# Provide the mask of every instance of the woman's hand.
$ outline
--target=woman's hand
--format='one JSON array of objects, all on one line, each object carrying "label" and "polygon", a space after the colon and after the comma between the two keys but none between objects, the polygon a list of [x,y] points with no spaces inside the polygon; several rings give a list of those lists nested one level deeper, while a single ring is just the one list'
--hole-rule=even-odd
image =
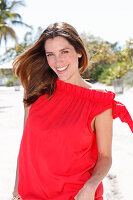
[{"label": "woman's hand", "polygon": [[18,195],[18,191],[19,190],[15,189],[14,190],[12,193],[13,196],[17,196]]},{"label": "woman's hand", "polygon": [[13,195],[12,199],[10,200],[22,200],[19,194],[17,192],[17,195]]},{"label": "woman's hand", "polygon": [[95,192],[96,188],[91,185],[87,184],[88,185],[85,184],[79,191],[75,197],[73,198],[76,200],[94,200],[95,194]]},{"label": "woman's hand", "polygon": [[13,197],[11,200],[13,200],[14,197],[15,200],[15,197],[19,195],[18,192],[17,188],[14,188],[14,191],[12,193]]}]

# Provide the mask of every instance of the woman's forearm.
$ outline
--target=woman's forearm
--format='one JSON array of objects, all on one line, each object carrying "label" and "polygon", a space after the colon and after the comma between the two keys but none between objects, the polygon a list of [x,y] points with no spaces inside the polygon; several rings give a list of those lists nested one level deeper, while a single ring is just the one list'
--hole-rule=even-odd
[{"label": "woman's forearm", "polygon": [[17,162],[16,173],[15,182],[14,189],[12,194],[14,195],[12,196],[16,196],[18,193],[18,181],[19,177],[18,170],[18,159],[17,157]]},{"label": "woman's forearm", "polygon": [[[18,167],[18,157],[17,159],[17,164],[16,171],[16,175],[14,189],[13,194],[12,192],[13,196],[19,195],[18,194],[18,182],[19,178]],[[27,107],[24,106],[24,116],[23,129],[24,132],[24,128],[26,123],[27,117],[28,119],[29,110],[31,106]]]},{"label": "woman's forearm", "polygon": [[105,177],[109,170],[111,166],[112,161],[111,157],[99,156],[95,166],[91,177],[90,178],[79,191],[75,197],[73,198],[76,200],[84,200],[82,199],[86,200],[88,199],[90,200],[94,200],[95,193],[98,186],[103,179]]},{"label": "woman's forearm", "polygon": [[94,168],[93,173],[89,180],[85,183],[85,186],[91,186],[95,188],[96,189],[100,183],[107,174],[111,166],[112,162],[112,158],[110,157],[99,156],[96,164]]},{"label": "woman's forearm", "polygon": [[96,116],[95,123],[95,127],[97,143],[98,151],[98,158],[96,162],[96,164],[93,170],[92,175],[86,184],[92,186],[95,190],[107,174],[111,166],[112,162],[112,144],[113,126],[112,109],[108,109],[99,115]]}]

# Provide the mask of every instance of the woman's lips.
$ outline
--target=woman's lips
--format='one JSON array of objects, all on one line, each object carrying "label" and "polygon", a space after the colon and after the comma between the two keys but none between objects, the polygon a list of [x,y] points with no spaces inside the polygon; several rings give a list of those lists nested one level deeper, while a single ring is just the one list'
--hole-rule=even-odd
[{"label": "woman's lips", "polygon": [[[63,73],[67,70],[69,65],[67,66],[66,67],[64,70],[58,70],[57,68],[58,73]],[[64,68],[63,66],[62,68]],[[61,69],[61,68],[60,67],[60,69]]]}]

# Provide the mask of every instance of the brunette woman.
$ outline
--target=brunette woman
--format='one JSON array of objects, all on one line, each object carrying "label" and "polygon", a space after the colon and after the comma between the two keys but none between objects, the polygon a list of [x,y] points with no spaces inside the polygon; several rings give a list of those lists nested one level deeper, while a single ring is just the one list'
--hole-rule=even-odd
[{"label": "brunette woman", "polygon": [[25,111],[24,124],[24,129],[19,151],[15,185],[13,194],[15,199],[32,200],[103,200],[103,188],[102,181],[110,169],[112,161],[111,151],[112,141],[112,129],[113,119],[119,117],[122,122],[127,122],[133,133],[133,122],[131,117],[125,106],[121,103],[114,100],[115,94],[110,91],[93,89],[93,85],[85,81],[80,75],[88,68],[88,59],[85,47],[75,28],[64,22],[55,23],[47,27],[41,35],[37,42],[29,49],[16,58],[13,64],[13,71],[19,78],[24,88],[24,99],[23,99]]}]

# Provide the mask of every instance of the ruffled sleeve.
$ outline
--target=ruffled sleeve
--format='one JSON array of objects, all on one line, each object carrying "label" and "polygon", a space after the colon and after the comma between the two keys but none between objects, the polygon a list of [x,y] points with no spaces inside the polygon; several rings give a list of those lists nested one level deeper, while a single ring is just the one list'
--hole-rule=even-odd
[{"label": "ruffled sleeve", "polygon": [[105,90],[105,101],[103,103],[103,108],[105,111],[105,107],[108,105],[112,105],[112,111],[113,119],[117,119],[115,118],[119,117],[121,121],[127,123],[130,128],[133,134],[133,120],[130,114],[125,105],[120,102],[115,100],[114,97],[115,99],[115,93],[114,93],[110,91]]},{"label": "ruffled sleeve", "polygon": [[105,89],[104,91],[94,90],[92,90],[90,94],[89,101],[92,103],[89,105],[93,105],[91,107],[91,111],[88,118],[88,126],[91,133],[93,133],[91,126],[91,121],[92,123],[93,118],[107,110],[112,108],[112,115],[113,119],[117,119],[115,118],[119,117],[121,121],[127,123],[133,134],[133,120],[125,105],[120,102],[115,100],[115,93],[111,91],[109,91]]},{"label": "ruffled sleeve", "polygon": [[133,134],[133,121],[130,114],[127,109],[125,105],[120,102],[113,100],[113,119],[117,118],[118,117],[119,117],[121,121],[127,123],[130,128]]}]

